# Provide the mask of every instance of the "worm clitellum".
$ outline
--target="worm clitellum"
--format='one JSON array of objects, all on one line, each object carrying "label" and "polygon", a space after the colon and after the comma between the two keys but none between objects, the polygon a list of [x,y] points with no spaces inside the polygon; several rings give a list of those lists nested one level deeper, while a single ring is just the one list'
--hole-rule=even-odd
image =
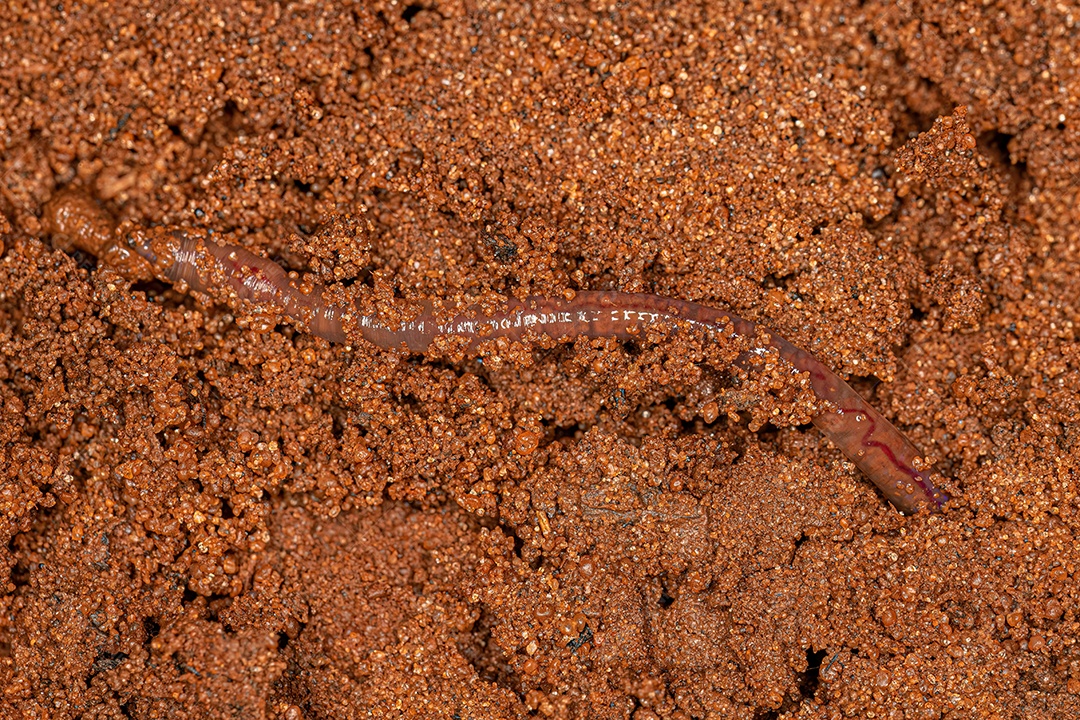
[{"label": "worm clitellum", "polygon": [[441,323],[428,305],[415,318],[394,327],[353,307],[325,301],[323,288],[312,285],[301,290],[280,265],[238,247],[174,231],[166,243],[149,241],[136,232],[121,240],[115,236],[112,220],[89,196],[73,192],[57,195],[45,208],[44,224],[58,242],[67,242],[121,268],[134,255],[150,263],[157,278],[217,297],[224,292],[234,298],[270,306],[314,334],[333,342],[346,342],[346,325],[356,326],[365,339],[382,348],[403,347],[422,354],[438,336],[457,336],[475,342],[502,337],[518,341],[533,331],[556,339],[577,336],[633,338],[640,327],[665,321],[698,327],[711,332],[733,332],[748,339],[761,338],[796,370],[807,373],[815,395],[836,408],[814,416],[813,422],[884,494],[901,512],[912,513],[923,507],[940,511],[949,497],[936,487],[915,446],[841,378],[806,351],[732,313],[690,302],[653,295],[610,291],[578,291],[570,299],[529,296],[524,302],[508,297],[503,310],[493,313],[465,312]]}]

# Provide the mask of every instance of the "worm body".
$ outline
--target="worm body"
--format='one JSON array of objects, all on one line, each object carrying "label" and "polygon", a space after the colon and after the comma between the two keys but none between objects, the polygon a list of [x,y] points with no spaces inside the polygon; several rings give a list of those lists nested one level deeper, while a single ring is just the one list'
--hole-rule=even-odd
[{"label": "worm body", "polygon": [[[929,468],[921,467],[917,449],[896,427],[865,401],[852,387],[808,352],[734,314],[695,303],[653,295],[605,291],[578,291],[571,299],[530,297],[523,301],[508,298],[502,311],[484,314],[472,309],[440,321],[429,305],[418,316],[393,327],[355,307],[337,305],[325,300],[322,287],[300,288],[279,265],[242,248],[174,231],[156,241],[134,232],[121,244],[150,264],[158,278],[218,297],[223,296],[269,306],[313,333],[334,343],[347,341],[346,327],[356,327],[366,340],[384,349],[403,347],[421,354],[441,335],[467,338],[472,345],[491,338],[525,339],[532,332],[558,339],[582,336],[632,339],[647,325],[669,323],[699,327],[711,333],[732,332],[753,341],[757,338],[800,372],[807,372],[815,395],[836,407],[813,417],[813,423],[868,476],[894,506],[908,514],[922,507],[939,511],[949,498],[934,485]],[[100,255],[103,243],[100,216],[89,216],[94,231],[81,233],[74,218],[79,212],[88,213],[85,198],[69,203],[51,203],[47,210],[61,218],[45,225],[62,226],[76,246],[84,235],[95,243],[86,250]]]}]

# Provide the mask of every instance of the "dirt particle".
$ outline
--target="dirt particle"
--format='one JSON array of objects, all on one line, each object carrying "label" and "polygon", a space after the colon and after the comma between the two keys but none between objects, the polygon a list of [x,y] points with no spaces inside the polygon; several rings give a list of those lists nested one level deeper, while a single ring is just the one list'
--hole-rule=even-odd
[{"label": "dirt particle", "polygon": [[524,456],[530,455],[538,449],[540,441],[540,435],[535,432],[527,430],[518,430],[515,436],[514,443],[514,448],[517,453]]}]

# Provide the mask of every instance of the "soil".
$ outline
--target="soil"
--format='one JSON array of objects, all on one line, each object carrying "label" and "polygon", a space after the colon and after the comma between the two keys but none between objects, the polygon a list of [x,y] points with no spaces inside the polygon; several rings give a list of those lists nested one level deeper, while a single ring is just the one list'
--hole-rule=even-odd
[{"label": "soil", "polygon": [[[166,0],[156,3],[8,3],[0,13],[0,714],[5,718],[716,718],[1063,718],[1080,716],[1080,341],[1080,10],[1063,5],[881,2],[658,4],[291,3]],[[337,345],[130,274],[52,238],[41,220],[52,197],[81,191],[128,227],[177,226],[205,230],[330,284],[371,286],[375,298],[468,298],[605,289],[662,294],[729,309],[780,332],[844,375],[938,465],[953,500],[943,514],[903,517],[798,414],[758,384],[692,361],[675,338],[501,347],[473,359]]]}]

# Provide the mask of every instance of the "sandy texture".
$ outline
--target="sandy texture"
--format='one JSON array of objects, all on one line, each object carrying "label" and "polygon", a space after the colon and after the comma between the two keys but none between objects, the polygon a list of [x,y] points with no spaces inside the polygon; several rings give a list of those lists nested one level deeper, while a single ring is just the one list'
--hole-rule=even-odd
[{"label": "sandy texture", "polygon": [[[810,12],[797,3],[535,5],[219,2],[6,3],[0,14],[0,716],[6,718],[657,718],[1064,718],[1080,716],[1080,419],[1080,9],[1063,5],[841,2]],[[492,292],[557,295],[574,288],[651,292],[728,308],[778,331],[842,373],[938,464],[954,499],[945,515],[903,518],[810,426],[791,387],[757,378],[741,384],[681,337],[491,348],[474,360],[331,345],[262,316],[245,316],[52,243],[41,221],[50,198],[67,189],[90,194],[129,228],[164,225],[203,229],[328,282],[364,286],[375,306],[399,298],[481,299]]]}]

